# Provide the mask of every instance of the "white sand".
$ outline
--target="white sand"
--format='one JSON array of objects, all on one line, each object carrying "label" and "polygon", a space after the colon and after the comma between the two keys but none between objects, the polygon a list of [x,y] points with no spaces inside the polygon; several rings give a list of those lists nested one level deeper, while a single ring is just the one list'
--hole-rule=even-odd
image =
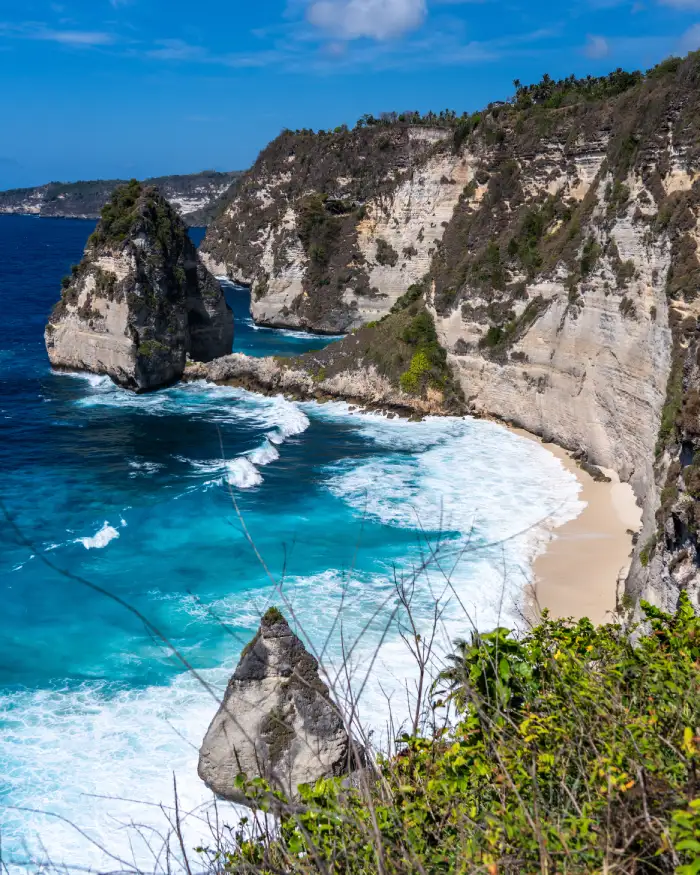
[{"label": "white sand", "polygon": [[[614,471],[602,469],[611,479],[610,483],[597,482],[580,468],[565,450],[555,445],[543,443],[578,479],[582,487],[579,498],[587,504],[579,517],[553,530],[552,539],[547,548],[536,560],[534,566],[534,583],[527,595],[526,613],[532,620],[546,607],[554,617],[588,617],[594,624],[609,621],[622,594],[631,559],[633,533],[641,529],[641,513],[630,485],[620,482]],[[533,435],[518,429],[517,434],[537,440]]]}]

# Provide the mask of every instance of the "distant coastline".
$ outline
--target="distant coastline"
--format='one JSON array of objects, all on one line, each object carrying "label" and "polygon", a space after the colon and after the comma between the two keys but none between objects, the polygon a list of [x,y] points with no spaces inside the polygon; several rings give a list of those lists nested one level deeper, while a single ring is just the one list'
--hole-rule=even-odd
[{"label": "distant coastline", "polygon": [[[17,215],[47,218],[71,218],[93,220],[99,219],[101,210],[117,186],[124,184],[125,180],[113,179],[72,182],[68,183],[54,182],[38,186],[0,191],[0,215]],[[158,177],[147,180],[149,184],[156,185],[167,199],[176,207],[187,224],[193,227],[206,227],[232,194],[241,172],[203,171],[195,174]]]}]

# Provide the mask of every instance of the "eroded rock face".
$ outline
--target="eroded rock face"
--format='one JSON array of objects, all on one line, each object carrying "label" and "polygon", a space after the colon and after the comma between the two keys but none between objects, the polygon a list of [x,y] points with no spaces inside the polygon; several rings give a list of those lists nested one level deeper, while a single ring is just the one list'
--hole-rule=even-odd
[{"label": "eroded rock face", "polygon": [[207,733],[200,751],[198,774],[211,790],[221,797],[240,802],[246,801],[235,786],[236,777],[242,773],[249,779],[263,777],[275,788],[283,790],[289,799],[295,795],[300,784],[313,784],[318,778],[347,774],[352,757],[352,746],[340,714],[330,698],[329,691],[319,676],[318,665],[277,609],[272,609],[263,617],[258,634],[244,650],[237,668],[229,684],[222,704]]},{"label": "eroded rock face", "polygon": [[228,208],[213,222],[202,245],[204,261],[213,272],[252,286],[252,314],[257,323],[329,333],[343,332],[384,316],[409,286],[423,278],[466,183],[474,176],[474,166],[469,157],[454,153],[450,129],[406,126],[393,129],[369,128],[325,134],[284,132],[262,152],[254,167],[246,174]]},{"label": "eroded rock face", "polygon": [[233,317],[217,281],[204,267],[180,217],[156,189],[135,182],[116,190],[88,244],[82,261],[64,281],[63,296],[54,309],[44,334],[49,358],[54,367],[109,375],[117,384],[140,392],[166,386],[182,377],[188,353],[195,360],[206,361],[231,353],[233,338]]}]

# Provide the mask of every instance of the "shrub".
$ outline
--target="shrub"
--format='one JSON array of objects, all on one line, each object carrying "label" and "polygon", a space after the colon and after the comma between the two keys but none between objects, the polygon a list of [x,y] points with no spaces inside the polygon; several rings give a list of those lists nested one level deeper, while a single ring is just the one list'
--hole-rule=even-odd
[{"label": "shrub", "polygon": [[420,298],[423,293],[423,288],[422,284],[412,284],[407,290],[395,303],[392,307],[390,313],[397,313],[405,309]]},{"label": "shrub", "polygon": [[149,358],[158,354],[158,353],[167,351],[168,347],[159,341],[153,340],[148,340],[141,342],[138,348],[138,355]]},{"label": "shrub", "polygon": [[454,723],[432,722],[432,730],[401,735],[396,755],[379,758],[376,776],[367,771],[355,782],[332,778],[301,789],[299,801],[292,805],[258,781],[237,780],[255,808],[268,811],[273,802],[281,814],[281,829],[256,836],[241,830],[236,848],[212,851],[227,872],[303,875],[367,875],[378,871],[389,875],[487,873],[507,875],[618,873],[625,875],[652,873],[695,875],[700,869],[698,770],[700,766],[700,623],[685,592],[681,592],[676,614],[667,614],[642,601],[648,632],[611,623],[597,628],[585,619],[577,623],[543,617],[541,624],[522,636],[501,628],[460,641],[430,696],[433,715],[449,704],[456,712]]},{"label": "shrub", "polygon": [[422,388],[422,382],[424,375],[430,371],[431,364],[425,352],[421,350],[414,355],[409,368],[400,378],[400,385],[402,390],[410,394],[418,394]]},{"label": "shrub", "polygon": [[398,253],[387,241],[382,238],[378,238],[376,242],[376,260],[381,265],[394,267],[398,263],[399,257]]}]

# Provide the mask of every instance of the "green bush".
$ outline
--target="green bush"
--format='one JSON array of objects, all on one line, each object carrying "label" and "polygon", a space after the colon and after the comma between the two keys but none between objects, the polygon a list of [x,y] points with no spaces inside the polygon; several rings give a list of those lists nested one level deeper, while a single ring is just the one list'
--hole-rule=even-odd
[{"label": "green bush", "polygon": [[[596,628],[587,619],[576,623],[544,617],[540,625],[520,637],[502,628],[461,641],[432,692],[430,732],[401,735],[396,755],[379,759],[377,774],[349,783],[338,777],[301,788],[301,799],[290,806],[280,792],[271,793],[262,781],[236,780],[255,808],[281,812],[281,830],[259,837],[241,828],[234,849],[211,851],[227,872],[299,875],[416,875],[473,875],[563,875],[677,873],[696,875],[700,870],[700,623],[684,591],[672,616],[642,602],[648,631],[632,643],[629,629],[614,623]],[[452,725],[437,717],[448,702],[457,712]]]},{"label": "green bush", "polygon": [[158,353],[167,351],[168,347],[159,341],[153,340],[148,340],[141,342],[138,348],[138,355],[149,358],[158,354]]},{"label": "green bush", "polygon": [[410,394],[416,394],[421,390],[423,376],[429,372],[431,368],[431,363],[424,351],[419,351],[413,357],[409,368],[400,378],[400,383],[402,390]]}]

